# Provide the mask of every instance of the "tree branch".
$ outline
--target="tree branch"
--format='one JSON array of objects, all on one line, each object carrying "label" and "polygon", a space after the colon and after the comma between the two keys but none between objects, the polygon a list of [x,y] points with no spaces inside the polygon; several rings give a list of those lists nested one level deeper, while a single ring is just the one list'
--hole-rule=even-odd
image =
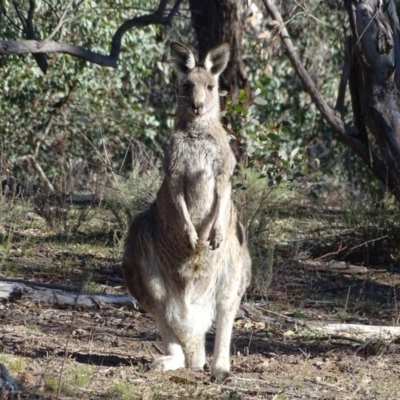
[{"label": "tree branch", "polygon": [[183,0],[176,0],[174,5],[167,16],[163,16],[166,10],[167,0],[161,0],[158,9],[152,14],[135,17],[126,21],[118,28],[113,37],[109,56],[105,55],[71,44],[46,39],[43,41],[32,40],[12,41],[6,41],[0,40],[0,55],[23,54],[32,53],[32,54],[53,52],[67,54],[90,62],[98,65],[116,68],[120,56],[122,39],[123,35],[130,29],[134,27],[140,27],[154,24],[163,25],[169,25],[177,12]]}]

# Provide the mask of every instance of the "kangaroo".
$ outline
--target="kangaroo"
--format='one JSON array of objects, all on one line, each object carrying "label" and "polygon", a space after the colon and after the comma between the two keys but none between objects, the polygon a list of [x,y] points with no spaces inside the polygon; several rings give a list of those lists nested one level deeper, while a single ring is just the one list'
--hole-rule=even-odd
[{"label": "kangaroo", "polygon": [[164,371],[187,367],[194,369],[203,369],[206,362],[205,349],[205,335],[216,318],[216,333],[214,353],[211,369],[212,377],[220,379],[230,374],[230,345],[233,323],[241,298],[250,282],[251,274],[251,262],[244,229],[238,219],[231,197],[231,179],[236,162],[225,132],[219,118],[220,111],[218,88],[218,77],[225,68],[229,60],[229,45],[222,44],[211,49],[202,62],[197,63],[192,52],[181,43],[171,42],[172,62],[179,72],[177,120],[163,159],[164,178],[155,200],[149,209],[137,215],[132,222],[127,235],[122,266],[127,287],[142,307],[154,317],[162,337],[165,355],[155,360],[151,366],[155,369]]}]

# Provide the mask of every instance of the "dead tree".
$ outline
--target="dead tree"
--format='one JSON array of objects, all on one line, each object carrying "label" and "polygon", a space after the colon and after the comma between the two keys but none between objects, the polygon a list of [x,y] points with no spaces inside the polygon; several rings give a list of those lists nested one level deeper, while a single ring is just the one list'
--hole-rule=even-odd
[{"label": "dead tree", "polygon": [[[292,41],[279,12],[273,0],[263,0],[265,7],[274,20],[274,24],[289,58],[295,70],[315,104],[324,118],[338,135],[339,139],[353,149],[374,174],[400,202],[400,40],[399,36],[400,28],[394,0],[345,0],[345,5],[350,21],[350,34],[346,40],[346,54],[336,109],[331,108],[321,95],[305,69],[294,48]],[[347,125],[342,116],[343,105],[347,82],[350,90],[354,125]]]}]

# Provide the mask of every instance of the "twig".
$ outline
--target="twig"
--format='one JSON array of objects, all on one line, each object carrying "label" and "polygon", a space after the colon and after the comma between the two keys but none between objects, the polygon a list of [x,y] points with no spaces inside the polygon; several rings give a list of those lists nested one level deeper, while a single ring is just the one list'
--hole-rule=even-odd
[{"label": "twig", "polygon": [[363,246],[370,243],[378,241],[384,239],[388,237],[388,235],[384,235],[386,236],[383,236],[379,238],[374,239],[364,242],[361,244],[353,247],[349,249],[349,253],[350,251]]},{"label": "twig", "polygon": [[70,0],[66,6],[61,16],[57,25],[46,39],[42,41],[41,46],[45,45],[46,43],[47,42],[51,40],[67,21],[65,18],[68,10],[70,6],[73,2],[75,0]]},{"label": "twig", "polygon": [[307,324],[302,321],[292,317],[287,316],[283,314],[269,310],[259,306],[256,306],[255,308],[262,311],[266,312],[273,315],[278,316],[285,319],[288,322],[293,322],[302,326],[308,327],[307,326]]},{"label": "twig", "polygon": [[336,255],[343,251],[347,248],[347,246],[343,247],[342,248],[342,243],[341,243],[338,250],[337,250],[333,252],[327,253],[317,258],[319,259],[323,259],[331,256]]}]

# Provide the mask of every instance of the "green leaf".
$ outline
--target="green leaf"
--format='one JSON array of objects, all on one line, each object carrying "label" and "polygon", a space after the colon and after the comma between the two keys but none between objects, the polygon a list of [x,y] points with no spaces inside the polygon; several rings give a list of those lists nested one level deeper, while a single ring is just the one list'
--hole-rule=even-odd
[{"label": "green leaf", "polygon": [[290,158],[292,159],[296,156],[300,149],[301,148],[297,147],[295,148],[291,151]]},{"label": "green leaf", "polygon": [[269,103],[266,100],[260,97],[256,97],[253,101],[253,103],[260,105],[266,105]]}]

